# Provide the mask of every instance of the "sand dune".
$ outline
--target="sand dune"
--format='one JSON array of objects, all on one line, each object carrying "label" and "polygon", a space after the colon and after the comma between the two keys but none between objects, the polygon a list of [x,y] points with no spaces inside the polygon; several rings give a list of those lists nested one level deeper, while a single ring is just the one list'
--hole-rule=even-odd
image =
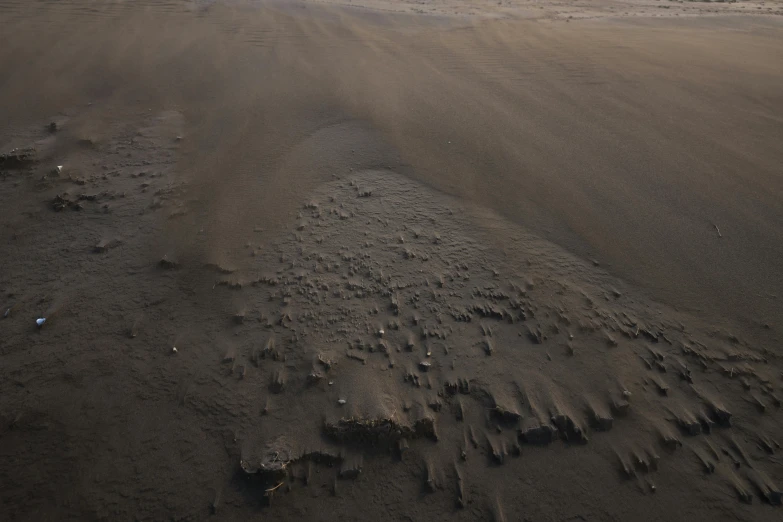
[{"label": "sand dune", "polygon": [[589,3],[365,2],[22,2],[3,0],[0,39],[0,160],[1,290],[0,468],[3,520],[96,519],[312,518],[552,520],[669,519],[771,520],[779,517],[783,471],[780,465],[780,336],[783,242],[781,161],[783,53],[780,3],[613,2]]}]

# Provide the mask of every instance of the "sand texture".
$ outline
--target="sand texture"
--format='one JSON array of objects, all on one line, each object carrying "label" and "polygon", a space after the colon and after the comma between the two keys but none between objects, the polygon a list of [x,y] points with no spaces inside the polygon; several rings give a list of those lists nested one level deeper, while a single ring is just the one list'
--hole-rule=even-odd
[{"label": "sand texture", "polygon": [[783,2],[745,2],[451,0],[347,1],[0,1],[0,520],[528,520],[778,520],[781,516],[783,417]]}]

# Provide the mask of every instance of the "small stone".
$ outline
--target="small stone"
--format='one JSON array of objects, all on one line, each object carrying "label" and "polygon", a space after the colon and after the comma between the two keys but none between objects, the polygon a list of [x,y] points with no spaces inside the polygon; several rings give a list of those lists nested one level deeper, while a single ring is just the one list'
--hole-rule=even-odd
[{"label": "small stone", "polygon": [[344,399],[338,399],[338,404],[340,405],[344,405],[348,402]]}]

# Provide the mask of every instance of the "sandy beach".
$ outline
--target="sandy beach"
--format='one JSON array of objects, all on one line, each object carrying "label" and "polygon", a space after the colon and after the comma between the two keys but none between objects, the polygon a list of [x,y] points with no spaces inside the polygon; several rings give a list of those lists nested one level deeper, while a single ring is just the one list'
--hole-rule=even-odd
[{"label": "sandy beach", "polygon": [[256,1],[0,0],[0,470],[0,520],[10,520],[641,520],[778,520],[781,515],[783,416],[783,2],[576,1],[478,0]]}]

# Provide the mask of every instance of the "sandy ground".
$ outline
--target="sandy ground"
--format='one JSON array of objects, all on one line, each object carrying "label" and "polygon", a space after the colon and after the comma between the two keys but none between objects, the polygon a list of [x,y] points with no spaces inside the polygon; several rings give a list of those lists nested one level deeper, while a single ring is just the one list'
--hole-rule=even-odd
[{"label": "sandy ground", "polygon": [[251,518],[334,520],[776,520],[780,517],[783,251],[783,4],[779,2],[560,2],[447,0],[419,2],[0,1],[0,348],[0,520],[247,520]]}]

